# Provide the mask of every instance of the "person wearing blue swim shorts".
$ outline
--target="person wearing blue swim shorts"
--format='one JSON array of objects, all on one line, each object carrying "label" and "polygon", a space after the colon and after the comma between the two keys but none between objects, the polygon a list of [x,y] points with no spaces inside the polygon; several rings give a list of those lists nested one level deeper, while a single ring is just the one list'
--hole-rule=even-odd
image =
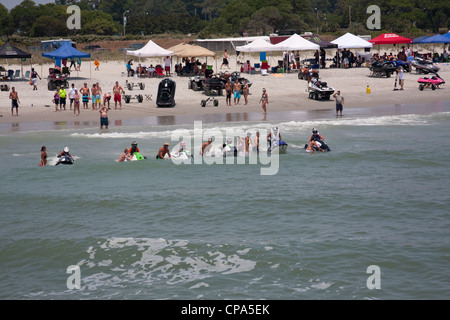
[{"label": "person wearing blue swim shorts", "polygon": [[239,104],[241,95],[241,89],[242,87],[238,80],[236,80],[234,86],[234,105]]}]

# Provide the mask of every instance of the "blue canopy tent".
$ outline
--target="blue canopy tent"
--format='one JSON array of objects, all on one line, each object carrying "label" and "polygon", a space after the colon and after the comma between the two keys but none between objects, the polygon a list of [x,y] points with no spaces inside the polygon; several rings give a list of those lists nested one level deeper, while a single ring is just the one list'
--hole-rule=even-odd
[{"label": "blue canopy tent", "polygon": [[[42,54],[43,57],[47,57],[51,59],[55,60],[55,65],[56,65],[60,66],[61,62],[62,59],[79,58],[90,58],[91,56],[90,54],[82,52],[73,47],[70,43],[66,42],[65,42],[57,49],[51,52],[47,52],[43,53]],[[91,68],[90,70],[90,77],[91,75]]]},{"label": "blue canopy tent", "polygon": [[436,34],[436,35],[429,37],[428,37],[420,42],[422,43],[450,43],[450,36],[443,35],[439,34]]},{"label": "blue canopy tent", "polygon": [[[433,52],[435,52],[434,44],[444,44],[444,52],[445,50],[445,44],[446,44],[450,43],[450,35],[446,34],[445,35],[437,34],[436,35],[429,37],[421,41],[422,44],[432,44],[433,46]],[[436,59],[438,59],[439,55],[436,53],[434,53],[433,56],[438,55]]]},{"label": "blue canopy tent", "polygon": [[428,36],[420,36],[422,37],[414,38],[413,40],[413,44],[419,44],[424,42],[422,41],[426,39],[430,37]]}]

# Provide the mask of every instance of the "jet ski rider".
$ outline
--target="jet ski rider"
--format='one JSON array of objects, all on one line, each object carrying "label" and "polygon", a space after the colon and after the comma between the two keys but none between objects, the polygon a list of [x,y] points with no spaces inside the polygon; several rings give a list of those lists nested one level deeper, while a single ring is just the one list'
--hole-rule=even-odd
[{"label": "jet ski rider", "polygon": [[272,144],[274,144],[282,139],[279,129],[277,126],[273,126],[271,131],[267,136],[267,140],[269,144],[269,149],[271,148]]},{"label": "jet ski rider", "polygon": [[319,133],[317,129],[313,128],[312,131],[312,133],[309,139],[309,142],[313,141],[321,143],[320,144],[320,149],[324,150],[325,151],[331,151],[327,144],[324,142],[325,138]]},{"label": "jet ski rider", "polygon": [[130,147],[129,152],[131,156],[136,152],[140,153],[140,151],[138,147],[137,146],[137,142],[135,141],[134,140],[131,144],[131,149]]},{"label": "jet ski rider", "polygon": [[325,138],[319,133],[317,129],[313,128],[312,131],[312,133],[310,137],[309,141],[318,141],[320,142],[325,140]]},{"label": "jet ski rider", "polygon": [[64,157],[69,157],[73,162],[74,160],[69,151],[70,151],[68,147],[66,147],[63,149],[64,150],[60,152],[57,157],[59,158]]},{"label": "jet ski rider", "polygon": [[233,142],[231,138],[229,138],[225,141],[227,142],[223,144],[221,148],[222,148],[223,152],[223,156],[226,156],[226,152],[228,152],[224,149],[227,147],[230,149],[228,150],[233,150],[233,154],[236,158],[238,152],[237,148],[231,143]]}]

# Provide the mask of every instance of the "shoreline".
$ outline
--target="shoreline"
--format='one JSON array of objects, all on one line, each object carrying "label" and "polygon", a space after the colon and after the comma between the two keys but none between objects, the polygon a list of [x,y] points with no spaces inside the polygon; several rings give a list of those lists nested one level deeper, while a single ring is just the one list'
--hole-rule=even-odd
[{"label": "shoreline", "polygon": [[[241,73],[241,76],[252,82],[247,106],[242,97],[239,105],[234,105],[226,106],[225,96],[210,95],[220,102],[216,108],[211,103],[201,108],[200,101],[208,98],[203,91],[194,91],[188,88],[189,77],[169,77],[176,82],[175,101],[176,105],[171,108],[160,108],[156,104],[158,86],[163,78],[135,78],[127,77],[121,72],[125,67],[123,62],[103,62],[99,71],[91,71],[88,65],[84,64],[84,69],[69,79],[69,83],[74,83],[78,90],[85,82],[90,87],[98,81],[104,92],[111,92],[116,80],[132,96],[139,94],[143,95],[144,100],[141,104],[134,98],[128,104],[122,101],[123,110],[114,110],[114,100],[111,100],[108,116],[111,125],[109,130],[115,126],[142,123],[162,125],[182,123],[188,121],[218,119],[217,122],[226,121],[253,119],[257,121],[278,121],[282,119],[299,120],[314,115],[331,118],[335,117],[335,100],[310,100],[306,91],[307,81],[298,79],[298,72],[265,76],[258,73],[254,74]],[[394,91],[395,77],[387,78],[372,78],[368,67],[343,69],[327,68],[319,70],[319,77],[336,90],[340,90],[345,99],[343,117],[361,114],[379,113],[382,108],[400,109],[397,106],[441,104],[450,101],[450,94],[445,86],[436,90],[427,89],[419,91],[417,80],[421,76],[413,72],[405,73],[404,91]],[[80,105],[80,116],[76,116],[71,112],[68,100],[65,111],[55,113],[55,107],[51,102],[54,92],[47,89],[46,74],[40,74],[43,80],[38,80],[38,91],[33,91],[26,78],[0,83],[15,87],[19,94],[19,116],[11,116],[11,103],[8,90],[0,92],[0,131],[4,132],[9,130],[22,131],[26,128],[36,128],[40,130],[69,127],[99,127],[99,110],[84,109]],[[269,96],[268,113],[264,116],[259,100],[262,88],[266,88]],[[130,91],[125,88],[125,81],[145,84],[145,90],[134,89]],[[441,64],[439,73],[443,79],[450,78],[450,64]],[[366,88],[369,84],[372,93],[366,94]],[[36,69],[45,70],[50,64]],[[407,108],[402,108],[403,112],[408,112]],[[235,69],[226,69],[228,73]],[[234,66],[234,61],[229,64]]]},{"label": "shoreline", "polygon": [[[102,132],[108,132],[114,128],[133,126],[156,126],[185,125],[194,124],[194,121],[201,121],[205,123],[257,122],[305,121],[342,119],[346,120],[349,119],[388,116],[412,114],[427,114],[445,112],[450,112],[450,100],[445,100],[441,101],[434,101],[426,103],[409,103],[390,105],[383,105],[372,107],[354,108],[348,108],[343,116],[338,117],[328,109],[295,110],[287,111],[276,111],[271,113],[264,117],[263,113],[247,113],[243,112],[227,113],[218,113],[198,115],[199,114],[182,114],[150,116],[138,118],[129,118],[111,121],[109,129],[98,129]],[[7,123],[0,123],[0,134],[5,134],[15,132],[25,132],[48,131],[68,129],[89,129],[96,128],[100,125],[100,120],[88,121],[82,121],[73,120],[69,121],[43,121]]]}]

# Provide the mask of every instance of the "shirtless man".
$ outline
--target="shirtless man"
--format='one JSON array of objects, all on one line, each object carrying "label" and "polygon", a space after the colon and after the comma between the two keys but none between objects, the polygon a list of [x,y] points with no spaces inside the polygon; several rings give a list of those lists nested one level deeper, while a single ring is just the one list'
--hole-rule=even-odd
[{"label": "shirtless man", "polygon": [[115,105],[115,109],[117,109],[117,103],[119,103],[120,109],[121,110],[122,110],[121,97],[121,96],[124,92],[123,88],[119,85],[118,81],[116,81],[114,88],[113,86],[113,90]]},{"label": "shirtless man", "polygon": [[84,83],[84,87],[81,88],[80,91],[82,95],[83,109],[89,109],[89,104],[88,106],[89,100],[90,89],[87,87],[87,83]]},{"label": "shirtless man", "polygon": [[105,106],[104,106],[99,109],[100,116],[100,129],[102,129],[104,125],[106,129],[108,129],[108,125],[109,123],[107,114],[108,110],[109,109]]},{"label": "shirtless man", "polygon": [[98,81],[96,84],[97,89],[96,100],[96,106],[97,104],[98,108],[100,108],[102,104],[101,97],[102,99],[102,91],[101,86],[100,88]]},{"label": "shirtless man", "polygon": [[15,92],[15,87],[12,87],[12,91],[10,93],[9,97],[11,100],[11,112],[12,116],[14,116],[13,111],[15,107],[16,109],[16,116],[18,116],[18,109],[20,101],[18,96],[18,92],[16,90]]},{"label": "shirtless man", "polygon": [[168,154],[170,160],[171,158],[171,156],[169,148],[169,143],[165,142],[167,143],[164,143],[163,147],[160,148],[156,157],[156,159],[165,159],[165,155]]},{"label": "shirtless man", "polygon": [[98,90],[97,89],[97,85],[94,83],[91,89],[91,94],[92,106],[92,110],[96,110],[96,106],[97,94]]},{"label": "shirtless man", "polygon": [[108,106],[108,110],[110,110],[110,106],[111,94],[110,92],[106,93],[105,93],[103,97],[103,106],[106,106],[107,103]]},{"label": "shirtless man", "polygon": [[229,77],[225,85],[226,97],[226,104],[227,106],[231,106],[231,97],[233,89],[233,83],[232,85],[231,81]]},{"label": "shirtless man", "polygon": [[213,138],[209,138],[207,142],[203,143],[201,147],[201,155],[203,156],[205,152],[209,151],[211,147],[212,139]]},{"label": "shirtless man", "polygon": [[241,95],[241,93],[240,93],[242,85],[240,84],[238,80],[237,79],[234,85],[234,105],[239,104]]}]

